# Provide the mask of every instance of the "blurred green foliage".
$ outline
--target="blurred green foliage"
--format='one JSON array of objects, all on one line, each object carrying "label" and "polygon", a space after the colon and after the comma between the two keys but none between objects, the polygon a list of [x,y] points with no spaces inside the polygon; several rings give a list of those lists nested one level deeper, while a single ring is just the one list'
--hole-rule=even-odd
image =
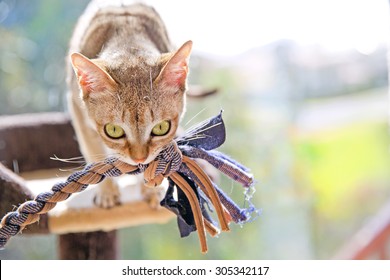
[{"label": "blurred green foliage", "polygon": [[387,124],[383,122],[364,122],[354,124],[309,136],[305,136],[296,140],[296,150],[299,166],[305,170],[301,170],[313,192],[315,200],[314,206],[315,219],[312,224],[317,228],[317,244],[320,256],[324,257],[338,250],[337,245],[347,235],[362,224],[362,220],[368,214],[374,214],[378,209],[378,205],[384,204],[390,196],[390,190],[389,186],[390,176],[388,169],[390,165],[390,159],[387,155],[388,151],[388,139]]},{"label": "blurred green foliage", "polygon": [[0,49],[0,114],[13,114],[48,111],[63,111],[65,107],[65,68],[64,64],[67,51],[68,42],[76,20],[81,13],[87,2],[72,0],[68,1],[28,0],[8,0],[1,2],[0,35],[1,40]]}]

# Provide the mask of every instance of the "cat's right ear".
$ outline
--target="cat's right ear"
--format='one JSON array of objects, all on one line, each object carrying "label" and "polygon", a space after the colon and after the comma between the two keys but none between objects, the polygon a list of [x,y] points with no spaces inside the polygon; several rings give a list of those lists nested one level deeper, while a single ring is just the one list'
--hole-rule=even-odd
[{"label": "cat's right ear", "polygon": [[85,98],[89,96],[89,94],[103,92],[107,90],[111,91],[114,90],[117,84],[113,79],[107,72],[92,61],[83,55],[79,53],[73,53],[71,56],[71,62],[77,77],[79,85],[82,91],[83,97]]},{"label": "cat's right ear", "polygon": [[182,45],[172,56],[164,66],[161,71],[159,75],[156,79],[156,81],[160,82],[166,86],[177,88],[177,87],[186,89],[186,81],[189,70],[188,65],[191,52],[192,48],[192,41],[188,41]]}]

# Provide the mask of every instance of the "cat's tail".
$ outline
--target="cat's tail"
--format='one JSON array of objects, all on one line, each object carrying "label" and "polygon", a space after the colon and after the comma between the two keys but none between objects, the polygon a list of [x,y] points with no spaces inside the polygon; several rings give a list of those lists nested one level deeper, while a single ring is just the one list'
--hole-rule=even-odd
[{"label": "cat's tail", "polygon": [[189,85],[189,88],[186,94],[187,94],[188,97],[193,98],[202,98],[214,95],[218,93],[219,89],[217,88],[204,88],[203,86],[197,85]]}]

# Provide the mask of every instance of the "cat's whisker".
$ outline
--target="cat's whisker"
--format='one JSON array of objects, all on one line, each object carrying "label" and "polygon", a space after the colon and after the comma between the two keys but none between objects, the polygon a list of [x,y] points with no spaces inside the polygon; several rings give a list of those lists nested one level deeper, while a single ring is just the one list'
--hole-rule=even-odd
[{"label": "cat's whisker", "polygon": [[186,141],[189,141],[203,139],[208,137],[212,137],[208,135],[195,135],[195,136],[190,138],[186,138]]},{"label": "cat's whisker", "polygon": [[85,164],[79,166],[78,167],[68,168],[59,168],[59,171],[62,172],[70,173],[84,169],[84,167],[87,165]]},{"label": "cat's whisker", "polygon": [[[216,126],[217,125],[219,125],[223,123],[221,122],[222,123],[217,123],[212,126],[209,127],[205,124],[207,124],[207,120],[205,121],[204,121],[196,125],[189,128],[186,132],[187,134],[203,132],[203,131],[207,131],[207,130],[212,128]],[[198,130],[199,128],[200,127],[207,127],[202,130]]]},{"label": "cat's whisker", "polygon": [[153,92],[153,85],[152,74],[152,70],[150,67],[149,71],[150,85],[150,94],[154,93]]},{"label": "cat's whisker", "polygon": [[118,94],[115,92],[106,91],[106,92],[104,93],[109,95],[114,99],[119,97],[119,102],[120,100],[119,94]]},{"label": "cat's whisker", "polygon": [[210,125],[210,126],[202,130],[198,130],[197,133],[201,133],[209,130],[215,127],[223,124],[224,123],[220,122],[213,125]]},{"label": "cat's whisker", "polygon": [[66,163],[75,163],[73,164],[81,163],[85,163],[84,157],[80,156],[79,157],[65,158],[59,158],[58,156],[54,155],[54,156],[49,158],[52,160],[53,160]]},{"label": "cat's whisker", "polygon": [[[85,168],[88,164],[85,160],[78,160],[83,158],[82,156],[78,157],[71,158],[65,159],[57,158],[59,157],[55,156],[51,158],[51,159],[66,163],[79,164],[81,164],[75,167],[64,168],[60,168],[59,171],[69,173],[81,170]],[[113,157],[120,158],[121,156],[117,153],[112,153],[110,154],[95,154],[93,155],[94,159],[95,162],[103,161],[108,157]],[[104,169],[105,168],[101,169],[104,170]]]},{"label": "cat's whisker", "polygon": [[107,154],[95,154],[95,156],[94,156],[97,161],[102,161],[106,159],[108,157],[114,157],[118,158],[121,156],[117,153],[111,153]]},{"label": "cat's whisker", "polygon": [[204,108],[201,110],[196,114],[188,121],[186,123],[184,126],[185,127],[189,125],[189,123],[190,123],[197,117],[207,109],[205,108]]},{"label": "cat's whisker", "polygon": [[[108,158],[110,157],[114,157],[119,159],[122,157],[117,153],[112,153],[108,154],[102,154],[100,159],[97,160],[99,161],[103,161]],[[95,169],[99,172],[100,170],[104,171],[105,169],[102,165],[101,169],[97,168],[99,169]],[[97,155],[96,157],[98,157]]]}]

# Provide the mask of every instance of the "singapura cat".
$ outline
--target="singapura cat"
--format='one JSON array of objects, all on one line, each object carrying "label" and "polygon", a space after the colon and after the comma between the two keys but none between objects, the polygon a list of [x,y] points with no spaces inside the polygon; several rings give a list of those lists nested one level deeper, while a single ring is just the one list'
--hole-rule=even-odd
[{"label": "singapura cat", "polygon": [[[168,37],[164,23],[154,9],[143,4],[121,5],[97,5],[92,2],[78,21],[70,44],[68,78],[69,93],[68,98],[69,109],[81,151],[87,162],[99,161],[109,155],[116,155],[130,164],[149,163],[174,137],[185,108],[189,57],[191,52],[192,42],[188,41],[175,51]],[[115,181],[106,180],[99,184],[95,202],[98,206],[108,208],[120,203],[119,191]]]}]

